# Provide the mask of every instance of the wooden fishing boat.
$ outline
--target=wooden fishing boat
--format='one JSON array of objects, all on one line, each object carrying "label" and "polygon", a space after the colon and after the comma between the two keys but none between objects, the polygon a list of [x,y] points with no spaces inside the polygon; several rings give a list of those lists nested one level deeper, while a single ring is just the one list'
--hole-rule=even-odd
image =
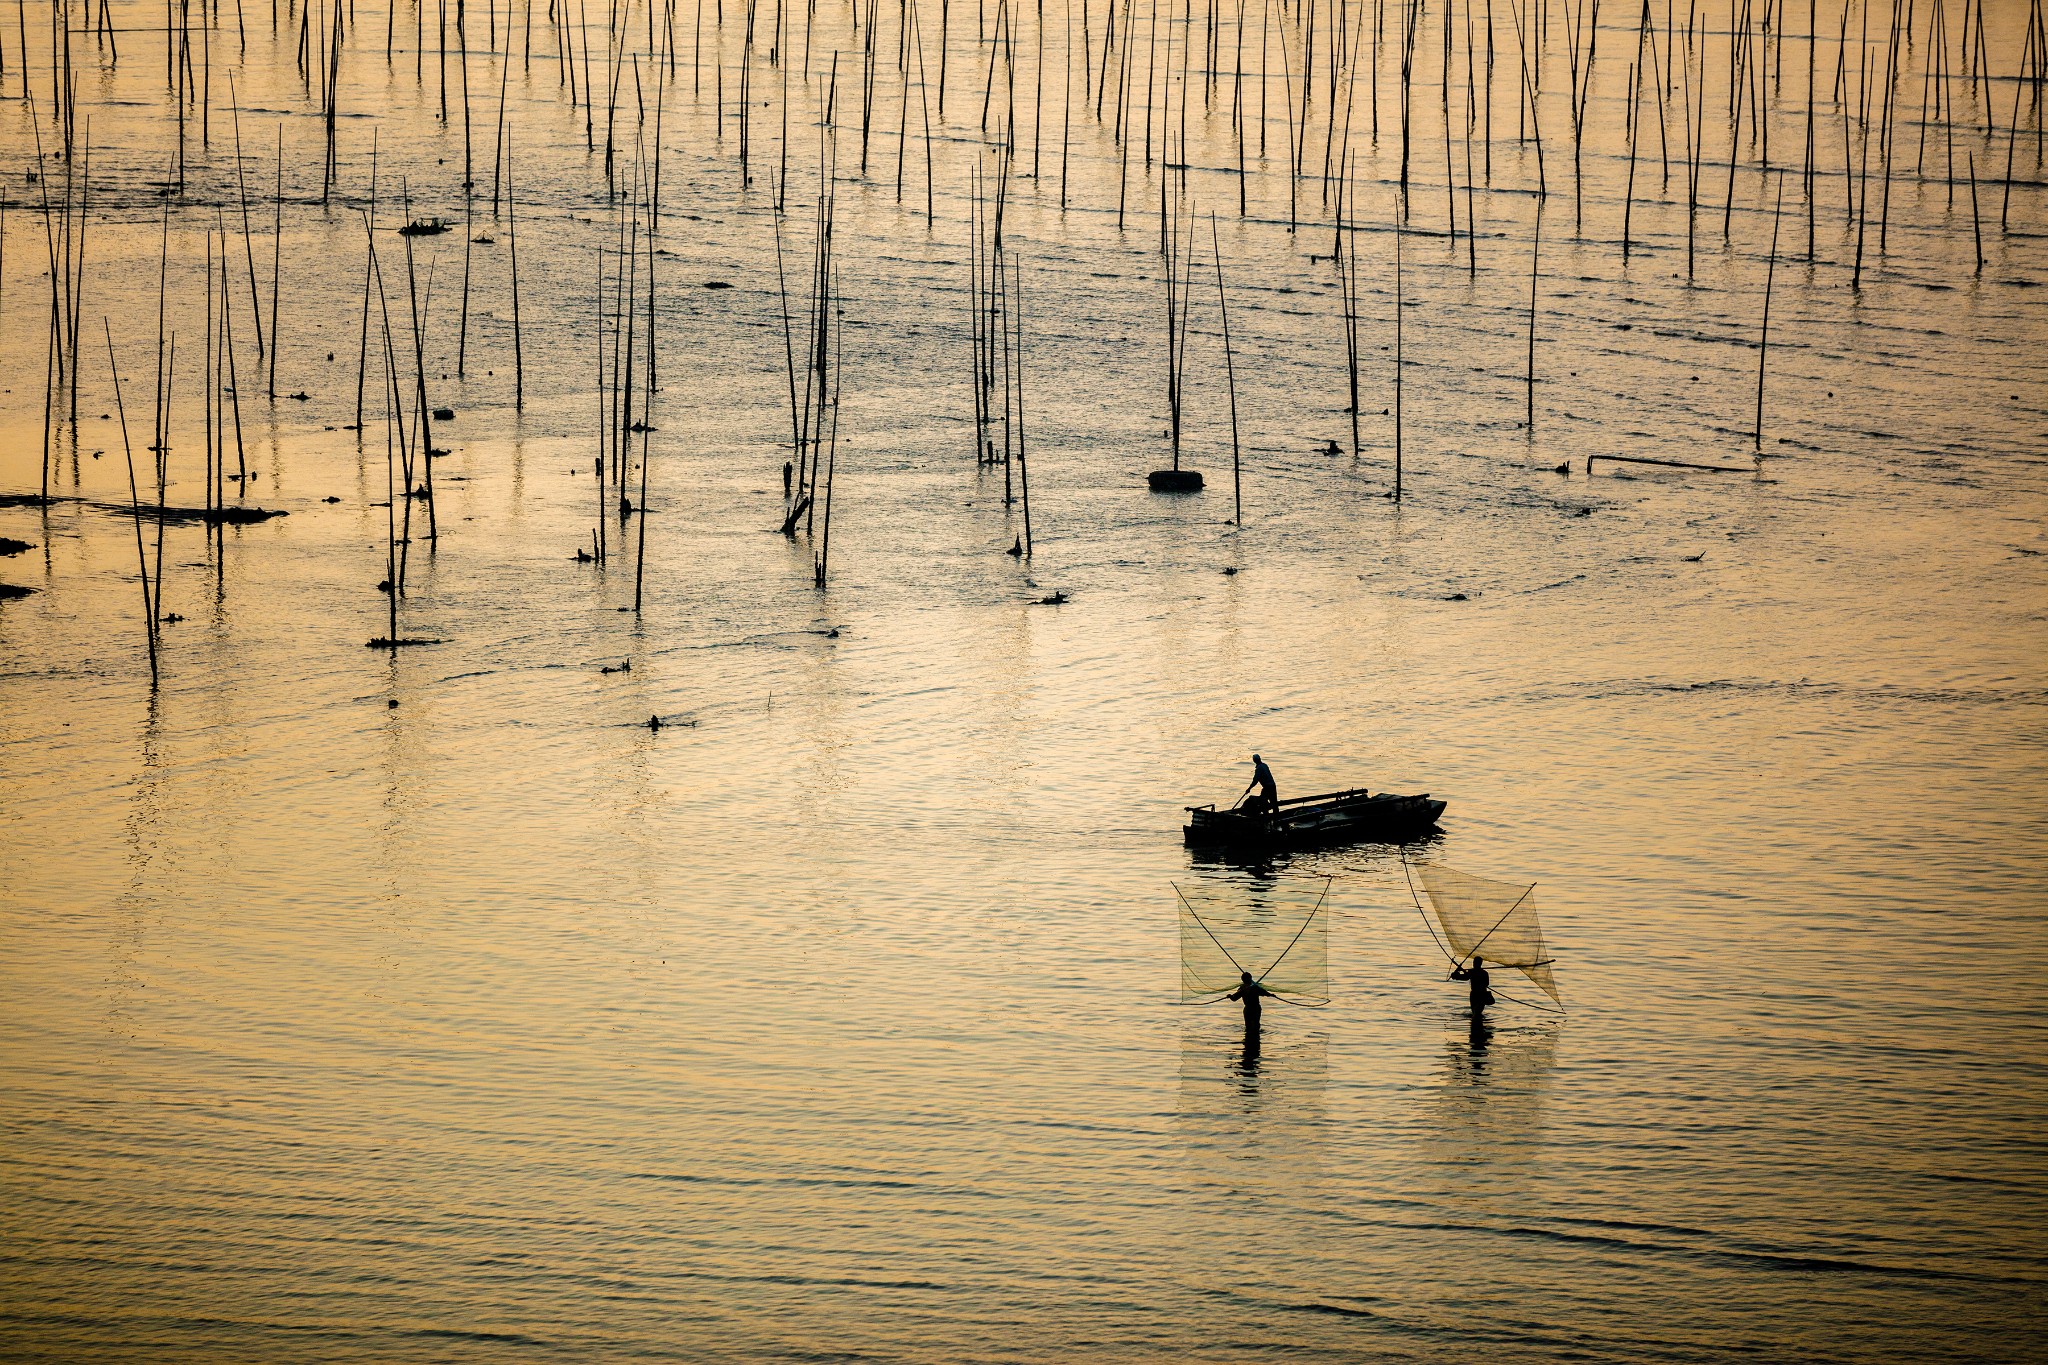
[{"label": "wooden fishing boat", "polygon": [[1421,795],[1373,794],[1362,788],[1282,800],[1274,812],[1210,805],[1185,807],[1190,818],[1183,831],[1188,846],[1227,845],[1282,848],[1357,841],[1402,842],[1431,832],[1447,803]]}]

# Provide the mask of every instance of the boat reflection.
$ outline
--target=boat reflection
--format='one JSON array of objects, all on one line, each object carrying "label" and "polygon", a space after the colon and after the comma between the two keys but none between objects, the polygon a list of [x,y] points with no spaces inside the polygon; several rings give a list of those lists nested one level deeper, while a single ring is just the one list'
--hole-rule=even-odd
[{"label": "boat reflection", "polygon": [[1189,847],[1187,853],[1190,868],[1234,871],[1256,876],[1272,876],[1308,872],[1321,874],[1337,871],[1351,864],[1385,862],[1397,865],[1402,856],[1419,856],[1440,847],[1447,838],[1441,829],[1434,828],[1401,841],[1358,841],[1333,847],[1291,850],[1219,844]]}]

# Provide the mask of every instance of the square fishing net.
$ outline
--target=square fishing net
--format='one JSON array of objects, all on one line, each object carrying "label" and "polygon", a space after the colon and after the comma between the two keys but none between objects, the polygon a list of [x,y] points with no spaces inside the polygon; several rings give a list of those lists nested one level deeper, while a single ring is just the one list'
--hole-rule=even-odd
[{"label": "square fishing net", "polygon": [[1238,988],[1242,971],[1276,995],[1299,1004],[1318,1005],[1328,1003],[1327,928],[1326,898],[1331,879],[1314,877],[1174,884],[1179,897],[1183,1004],[1213,1001]]},{"label": "square fishing net", "polygon": [[1445,938],[1462,965],[1476,955],[1491,964],[1520,970],[1554,1001],[1561,1002],[1533,901],[1534,884],[1500,882],[1461,873],[1440,864],[1413,863]]}]

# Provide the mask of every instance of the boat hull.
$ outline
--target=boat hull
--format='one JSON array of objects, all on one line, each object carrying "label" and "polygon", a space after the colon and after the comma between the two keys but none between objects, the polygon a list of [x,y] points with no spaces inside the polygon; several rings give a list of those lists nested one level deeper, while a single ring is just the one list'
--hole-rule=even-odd
[{"label": "boat hull", "polygon": [[1426,795],[1371,794],[1359,789],[1284,801],[1275,815],[1209,806],[1187,808],[1189,820],[1183,827],[1184,841],[1190,847],[1231,846],[1237,847],[1290,848],[1349,842],[1404,842],[1433,832],[1447,803]]}]

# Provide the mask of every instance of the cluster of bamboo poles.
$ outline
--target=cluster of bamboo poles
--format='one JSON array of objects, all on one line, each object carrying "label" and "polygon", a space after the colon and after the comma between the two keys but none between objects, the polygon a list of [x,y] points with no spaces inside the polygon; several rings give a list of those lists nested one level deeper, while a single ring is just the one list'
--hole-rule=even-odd
[{"label": "cluster of bamboo poles", "polygon": [[[395,649],[411,642],[399,632],[399,603],[407,595],[416,503],[424,511],[424,538],[432,547],[438,540],[439,530],[433,478],[433,459],[441,452],[432,445],[431,423],[436,415],[429,401],[425,342],[432,303],[432,272],[422,291],[412,236],[403,236],[405,312],[400,329],[394,333],[391,300],[393,286],[387,283],[377,242],[374,196],[362,216],[367,261],[364,336],[370,335],[368,300],[374,298],[378,358],[381,363],[380,396],[384,413],[386,469],[386,578],[379,586],[387,601],[388,634],[369,643],[374,647]],[[362,371],[359,367],[358,409],[362,406]]]},{"label": "cluster of bamboo poles", "polygon": [[[1008,147],[997,144],[993,174],[976,178],[993,185],[990,203],[982,205],[976,192],[970,227],[970,326],[977,461],[983,467],[1003,469],[1003,508],[1021,503],[1022,529],[1014,538],[1009,553],[1026,559],[1034,552],[1025,420],[1024,375],[1024,295],[1021,257],[1005,245],[1002,229],[1012,162]],[[995,439],[997,429],[1001,436],[1000,450]]]},{"label": "cluster of bamboo poles", "polygon": [[[1429,153],[1421,146],[1417,96],[1434,93],[1441,112],[1445,222],[1459,236],[1460,152],[1464,196],[1494,187],[1494,112],[1504,82],[1513,87],[1516,143],[1532,144],[1539,193],[1549,190],[1542,112],[1562,96],[1571,138],[1575,216],[1583,222],[1584,146],[1604,27],[1599,0],[1080,0],[1058,5],[976,0],[982,134],[1000,136],[1037,180],[1044,174],[1051,93],[1058,91],[1061,204],[1076,110],[1099,121],[1118,150],[1120,213],[1134,158],[1144,168],[1185,162],[1190,117],[1227,120],[1241,212],[1247,211],[1253,145],[1264,166],[1275,114],[1282,120],[1289,223],[1299,226],[1302,181],[1317,185],[1324,212],[1341,202],[1345,171],[1361,137],[1379,145],[1384,120],[1400,137],[1399,184],[1405,200]],[[1818,0],[1728,0],[1725,60],[1715,60],[1716,20],[1692,0],[1636,0],[1624,120],[1632,207],[1636,152],[1654,114],[1662,184],[1668,190],[1674,150],[1687,169],[1688,207],[1697,209],[1701,169],[1726,163],[1725,220],[1737,169],[1773,170],[1770,108],[1789,78],[1796,94],[1804,55],[1804,130],[1797,161],[1810,224],[1819,214],[1816,182],[1825,169],[1819,48],[1836,47],[1829,101],[1843,124],[1845,199],[1860,227],[1871,180],[1891,175],[1909,52],[1922,52],[1915,174],[1924,176],[1933,126],[1951,192],[1995,132],[1982,0],[1964,0],[1960,24],[1950,24],[1948,0],[1847,0],[1834,35],[1820,25]],[[806,90],[821,76],[818,4],[793,12],[786,0],[695,1],[685,36],[677,0],[548,0],[537,26],[533,0],[487,0],[484,54],[499,61],[500,124],[516,55],[531,74],[535,27],[615,191],[621,106],[646,59],[673,80],[685,37],[693,94],[702,94],[708,41],[716,137],[735,123],[742,185],[751,184],[761,103],[778,103],[778,204],[788,175],[791,67]],[[952,0],[940,0],[936,61],[927,56],[924,8],[931,0],[845,0],[859,89],[838,117],[860,126],[859,177],[869,176],[871,139],[894,131],[896,194],[902,197],[913,122],[924,140],[927,214],[933,213],[933,112],[945,124]],[[431,49],[442,121],[460,117],[465,185],[474,185],[471,63],[475,18],[461,0],[411,0],[414,75],[424,84]],[[185,174],[185,125],[194,121],[201,146],[210,144],[212,35],[227,22],[220,0],[175,0],[164,12],[165,71],[180,134],[177,183]],[[323,201],[335,186],[343,53],[354,34],[354,4],[285,0],[285,23],[296,17],[299,71],[323,119]],[[120,59],[90,0],[50,0],[50,101],[67,155],[74,145],[75,34],[98,35],[110,65]],[[2048,49],[2039,0],[2030,0],[2009,119],[2004,196],[2009,200],[2024,104],[2031,100],[2038,155]],[[1985,145],[1955,157],[1958,85],[1972,95]],[[396,66],[400,0],[385,10],[384,61]],[[1707,145],[1709,107],[1725,106],[1726,137]],[[21,82],[29,84],[25,0],[19,0]],[[239,61],[246,46],[240,5],[233,17]],[[755,99],[762,64],[770,101]]]},{"label": "cluster of bamboo poles", "polygon": [[837,145],[829,112],[836,96],[836,74],[827,102],[828,116],[820,126],[820,185],[815,207],[813,248],[804,315],[803,344],[799,351],[781,239],[781,214],[774,223],[778,283],[791,423],[792,458],[784,466],[785,511],[781,531],[793,537],[801,521],[806,535],[818,535],[812,550],[813,582],[819,590],[827,586],[839,426],[843,349],[839,273],[835,239]]},{"label": "cluster of bamboo poles", "polygon": [[[1197,262],[1194,239],[1197,217],[1193,205],[1187,201],[1184,190],[1170,216],[1163,276],[1166,298],[1167,398],[1172,469],[1179,472],[1181,465],[1188,339],[1194,330],[1191,324]],[[1211,257],[1217,294],[1218,319],[1228,403],[1232,460],[1233,524],[1244,523],[1241,439],[1235,381],[1235,363],[1219,233],[1213,211],[1209,217]],[[1347,336],[1352,340],[1350,360],[1354,395],[1357,387],[1358,362],[1353,294],[1356,289],[1346,289]]]},{"label": "cluster of bamboo poles", "polygon": [[[599,251],[597,267],[599,446],[595,459],[597,514],[592,534],[592,558],[601,565],[614,553],[606,527],[608,512],[615,509],[620,525],[618,540],[623,547],[628,519],[636,515],[634,611],[638,615],[643,604],[652,420],[657,383],[657,250],[659,137],[650,156],[643,137],[636,137],[627,198],[615,201],[615,246]],[[639,448],[636,490],[633,446],[637,437]]]},{"label": "cluster of bamboo poles", "polygon": [[[1023,425],[1021,267],[1001,228],[1014,180],[1043,183],[1057,157],[1059,208],[1067,207],[1077,114],[1114,148],[1117,221],[1124,222],[1134,173],[1158,178],[1158,247],[1167,284],[1169,438],[1179,467],[1196,179],[1234,186],[1240,217],[1258,218],[1277,197],[1252,185],[1281,177],[1290,231],[1324,216],[1343,304],[1352,453],[1362,457],[1364,287],[1353,239],[1366,225],[1359,168],[1386,131],[1400,140],[1390,228],[1394,266],[1393,496],[1403,487],[1403,253],[1412,235],[1445,241],[1474,278],[1496,194],[1535,195],[1528,306],[1526,424],[1533,430],[1543,219],[1552,179],[1544,125],[1564,105],[1575,230],[1583,241],[1595,71],[1623,64],[1625,166],[1618,171],[1621,258],[1658,245],[1635,230],[1638,206],[1683,204],[1688,277],[1704,215],[1731,244],[1737,203],[1772,216],[1758,361],[1756,444],[1761,447],[1770,301],[1787,201],[1806,219],[1804,259],[1821,258],[1820,223],[1839,204],[1849,285],[1862,287],[1868,248],[1885,259],[1895,179],[1968,192],[1977,269],[1985,264],[1979,180],[2000,183],[1999,231],[2009,233],[2025,141],[2041,166],[2048,41],[2041,0],[2029,0],[2016,60],[1988,38],[1984,1],[1848,0],[1829,35],[1816,1],[1639,0],[1620,25],[1594,0],[1074,0],[976,0],[965,94],[950,127],[979,125],[978,150],[996,169],[969,173],[973,429],[977,461],[1004,465],[1007,506],[1023,491],[1026,529],[1012,548],[1031,549]],[[463,257],[456,368],[467,369],[476,196],[474,44],[498,66],[489,209],[510,239],[515,405],[525,400],[509,95],[513,64],[552,60],[589,152],[601,154],[619,242],[598,258],[598,513],[592,556],[614,553],[608,520],[646,507],[655,369],[655,240],[660,230],[664,99],[685,64],[693,96],[714,102],[713,139],[731,146],[743,191],[769,165],[778,253],[791,177],[792,121],[818,128],[816,239],[801,353],[786,279],[782,292],[792,429],[785,531],[825,529],[813,551],[815,582],[825,583],[838,433],[841,290],[831,225],[837,184],[891,175],[899,204],[922,137],[925,219],[937,223],[935,132],[947,133],[954,0],[886,0],[815,4],[662,0],[484,0],[481,17],[460,1],[395,0],[384,12],[384,64],[393,71],[408,27],[417,84],[437,83],[439,120],[462,126]],[[123,59],[107,0],[48,0],[48,63],[31,62],[27,0],[18,0],[13,72],[0,42],[0,88],[13,76],[29,109],[50,284],[42,492],[47,500],[59,425],[76,427],[92,192],[90,121],[77,118],[81,39],[96,43],[102,69]],[[279,124],[266,318],[234,79],[223,75],[232,118],[239,235],[219,204],[206,234],[206,509],[211,527],[247,471],[240,438],[241,348],[251,343],[276,399],[286,149]],[[394,341],[376,243],[373,150],[355,429],[362,430],[378,305],[394,510],[388,541],[394,641],[415,500],[436,537],[424,334],[428,309],[405,241],[412,356]],[[166,190],[173,203],[187,194],[188,130],[203,154],[211,148],[212,62],[232,23],[237,64],[247,44],[240,2],[168,0],[163,17],[165,80],[178,136]],[[338,118],[346,64],[364,55],[353,2],[272,0],[272,31],[293,30],[299,79],[322,124],[321,202],[339,189]],[[159,339],[155,439],[158,504],[166,481],[175,336]],[[1507,87],[1520,169],[1497,179],[1494,103]],[[1219,249],[1216,264],[1237,463],[1234,374]],[[1190,152],[1191,137],[1234,150],[1235,167]],[[842,177],[837,139],[858,127],[858,160]],[[1442,231],[1417,224],[1441,186]],[[760,122],[773,116],[774,161],[762,156]],[[1417,114],[1434,102],[1441,142]],[[842,58],[855,93],[840,100]],[[646,556],[636,554],[636,609]]]}]

